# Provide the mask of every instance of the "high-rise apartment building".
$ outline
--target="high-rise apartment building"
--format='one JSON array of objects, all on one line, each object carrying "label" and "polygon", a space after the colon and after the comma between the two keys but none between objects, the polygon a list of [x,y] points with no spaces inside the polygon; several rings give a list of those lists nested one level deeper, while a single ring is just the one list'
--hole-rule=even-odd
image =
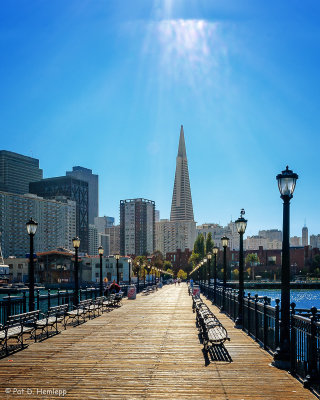
[{"label": "high-rise apartment building", "polygon": [[292,236],[294,237],[290,237],[290,246],[294,247],[298,247],[301,246],[301,238],[296,236]]},{"label": "high-rise apartment building", "polygon": [[155,201],[139,198],[137,199],[120,200],[120,253],[123,255],[136,255],[134,256],[152,254],[154,250],[155,240]]},{"label": "high-rise apartment building", "polygon": [[1,246],[5,257],[13,256],[20,257],[25,257],[29,250],[29,246],[30,240],[26,230],[26,223],[32,215],[34,220],[38,222],[38,226],[34,241],[35,252],[53,250],[58,248],[73,249],[72,239],[76,233],[76,203],[64,197],[58,197],[54,200],[44,199],[31,194],[22,195],[5,192],[0,192],[0,218]]},{"label": "high-rise apartment building", "polygon": [[98,231],[95,225],[89,224],[88,231],[88,254],[91,255],[98,255],[98,249],[99,245],[98,240]]},{"label": "high-rise apartment building", "polygon": [[229,243],[228,245],[231,250],[239,250],[239,235],[237,231],[235,223],[232,220],[227,226],[223,227],[221,225],[214,223],[207,223],[197,226],[197,236],[203,234],[205,241],[209,232],[210,232],[215,245],[216,246],[222,249],[222,245],[221,238],[226,235],[229,239]]},{"label": "high-rise apartment building", "polygon": [[110,254],[110,235],[105,234],[101,233],[98,233],[98,244],[100,247],[101,245],[104,250],[104,256],[109,256]]},{"label": "high-rise apartment building", "polygon": [[320,234],[316,235],[310,235],[310,246],[313,248],[320,248]]},{"label": "high-rise apartment building", "polygon": [[0,190],[6,192],[22,194],[29,193],[29,183],[35,181],[42,179],[43,175],[43,171],[39,167],[39,160],[37,159],[15,153],[10,151],[0,150]]},{"label": "high-rise apartment building", "polygon": [[260,230],[258,235],[267,239],[270,241],[282,241],[282,231],[277,229],[272,229],[268,230]]},{"label": "high-rise apartment building", "polygon": [[105,229],[105,234],[110,236],[110,242],[109,253],[111,255],[120,254],[120,225],[116,225]]},{"label": "high-rise apartment building", "polygon": [[193,248],[196,235],[196,225],[194,221],[171,221],[163,219],[155,223],[155,250],[161,251],[161,253],[165,255],[168,253],[175,253],[178,249],[183,251],[186,249],[192,250]]},{"label": "high-rise apartment building", "polygon": [[37,182],[32,182],[29,186],[30,192],[47,199],[53,199],[57,196],[64,196],[76,202],[76,234],[80,239],[80,252],[84,253],[88,253],[88,182],[69,176],[63,176],[61,177],[57,177],[45,179]]},{"label": "high-rise apartment building", "polygon": [[114,226],[115,219],[112,217],[104,216],[102,217],[95,217],[94,220],[94,224],[97,228],[99,233],[105,233],[105,229]]},{"label": "high-rise apartment building", "polygon": [[66,176],[71,176],[77,179],[82,180],[88,183],[88,224],[94,224],[95,217],[98,217],[99,213],[99,202],[98,198],[99,194],[98,181],[98,175],[92,173],[92,170],[80,166],[76,166],[70,171],[66,171]]},{"label": "high-rise apartment building", "polygon": [[177,157],[176,160],[176,168],[173,192],[171,210],[170,220],[173,221],[194,221],[193,207],[191,193],[189,177],[188,166],[185,143],[183,126],[181,125],[179,144]]},{"label": "high-rise apartment building", "polygon": [[308,229],[305,225],[302,229],[302,246],[308,246]]}]

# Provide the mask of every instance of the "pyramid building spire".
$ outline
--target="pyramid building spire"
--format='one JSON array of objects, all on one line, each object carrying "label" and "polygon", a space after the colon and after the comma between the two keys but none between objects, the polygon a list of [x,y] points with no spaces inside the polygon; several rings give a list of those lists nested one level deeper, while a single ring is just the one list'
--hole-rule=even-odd
[{"label": "pyramid building spire", "polygon": [[181,125],[179,144],[177,157],[176,162],[176,166],[175,179],[174,184],[170,220],[173,221],[194,221],[193,207],[191,193],[189,177],[188,166],[185,143],[183,126]]}]

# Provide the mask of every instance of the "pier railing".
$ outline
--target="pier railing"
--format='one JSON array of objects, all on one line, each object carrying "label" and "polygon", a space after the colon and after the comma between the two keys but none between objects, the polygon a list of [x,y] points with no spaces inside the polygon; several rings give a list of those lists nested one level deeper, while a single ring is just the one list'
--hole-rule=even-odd
[{"label": "pier railing", "polygon": [[[290,367],[291,373],[296,375],[303,380],[305,387],[311,386],[319,392],[320,386],[320,312],[314,306],[311,310],[303,309],[296,309],[295,304],[291,303],[291,320],[290,333],[291,331]],[[244,297],[243,306],[243,322],[242,329],[256,341],[266,350],[273,354],[279,345],[280,333],[281,309],[280,301],[278,298],[274,307],[270,305],[270,300],[266,297],[252,296],[249,294]],[[223,297],[223,287],[218,285],[214,294],[214,287],[204,284],[200,284],[201,292],[211,300],[216,299],[215,305],[222,309],[234,321],[238,315],[238,290],[230,288],[225,288],[225,294]]]},{"label": "pier railing", "polygon": [[[52,291],[49,289],[45,291],[35,290],[35,309],[43,312],[44,313],[51,307],[63,304],[69,304],[72,308],[74,300],[74,294],[73,290],[60,290],[60,289]],[[19,296],[13,296],[9,294],[4,299],[0,300],[0,324],[5,325],[9,315],[15,315],[29,311],[28,300],[28,292],[24,292]],[[94,299],[99,296],[100,291],[99,287],[86,287],[79,290],[79,300]],[[138,294],[144,287],[153,285],[152,281],[144,283],[140,281],[139,285],[135,285]],[[126,297],[129,284],[121,284],[121,289]]]}]

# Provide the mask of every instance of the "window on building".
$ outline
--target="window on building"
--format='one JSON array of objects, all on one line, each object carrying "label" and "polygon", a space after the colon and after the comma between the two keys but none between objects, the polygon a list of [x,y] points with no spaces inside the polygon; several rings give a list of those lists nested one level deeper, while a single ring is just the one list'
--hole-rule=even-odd
[{"label": "window on building", "polygon": [[107,277],[108,281],[111,281],[111,272],[107,272]]},{"label": "window on building", "polygon": [[276,263],[276,256],[268,256],[268,264],[271,265],[275,265]]},{"label": "window on building", "polygon": [[99,272],[96,272],[95,275],[96,278],[99,277]]}]

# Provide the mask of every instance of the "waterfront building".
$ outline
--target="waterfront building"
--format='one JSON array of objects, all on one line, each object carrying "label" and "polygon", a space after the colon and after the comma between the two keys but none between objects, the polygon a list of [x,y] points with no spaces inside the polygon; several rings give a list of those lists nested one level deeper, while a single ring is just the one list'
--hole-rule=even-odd
[{"label": "waterfront building", "polygon": [[159,210],[155,210],[155,222],[159,222],[160,220],[160,211]]},{"label": "waterfront building", "polygon": [[37,182],[32,182],[29,186],[30,192],[47,199],[52,199],[58,196],[64,196],[76,202],[76,234],[80,239],[80,246],[79,251],[83,253],[88,253],[88,182],[69,176],[63,176],[61,177],[57,177],[45,179]]},{"label": "waterfront building", "polygon": [[147,199],[139,198],[135,199],[120,200],[120,254],[125,255],[136,255],[134,256],[152,254],[154,250],[155,240],[155,202]]},{"label": "waterfront building", "polygon": [[92,173],[92,170],[79,166],[72,167],[72,171],[67,171],[65,176],[70,176],[88,183],[88,224],[95,224],[95,219],[99,214],[99,200],[98,198],[99,194],[98,179],[98,175]]},{"label": "waterfront building", "polygon": [[26,230],[26,223],[31,217],[38,222],[38,227],[37,232],[34,238],[34,248],[36,252],[54,249],[58,247],[69,249],[73,249],[72,240],[76,233],[76,203],[60,195],[54,199],[45,199],[32,194],[25,194],[23,195],[5,192],[0,192],[0,231],[2,234],[0,238],[2,250],[5,257],[13,256],[24,257],[29,251],[30,240]]},{"label": "waterfront building", "polygon": [[29,183],[35,181],[42,179],[43,175],[43,171],[39,167],[39,160],[31,157],[4,150],[0,150],[0,190],[6,192],[21,194],[29,193]]},{"label": "waterfront building", "polygon": [[[117,270],[116,265],[117,265],[115,257],[111,256],[107,257],[102,257],[102,275],[103,279],[107,278],[108,282],[112,282],[113,280],[117,280]],[[91,270],[91,281],[96,283],[100,282],[100,261],[99,256],[87,256],[82,258],[82,264]],[[118,262],[119,267],[119,271],[120,281],[128,282],[129,278],[129,262],[128,264],[129,257],[121,256]]]},{"label": "waterfront building", "polygon": [[302,229],[302,246],[308,246],[308,229],[305,224],[305,226]]},{"label": "waterfront building", "polygon": [[105,229],[105,234],[109,235],[110,239],[110,243],[109,254],[111,255],[120,254],[120,225],[114,225],[116,226],[109,227]]}]

